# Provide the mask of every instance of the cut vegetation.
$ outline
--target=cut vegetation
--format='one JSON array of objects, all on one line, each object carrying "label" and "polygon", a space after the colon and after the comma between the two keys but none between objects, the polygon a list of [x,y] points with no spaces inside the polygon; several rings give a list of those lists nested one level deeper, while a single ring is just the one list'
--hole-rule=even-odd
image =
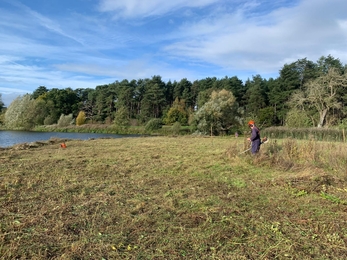
[{"label": "cut vegetation", "polygon": [[298,141],[288,139],[281,141],[271,140],[261,147],[260,155],[239,154],[248,148],[241,138],[183,136],[179,137],[152,137],[66,141],[67,149],[61,149],[59,143],[49,142],[45,145],[21,146],[0,150],[0,255],[5,259],[258,259],[343,259],[347,253],[347,186],[346,182],[347,156],[347,146],[343,143],[333,143]]}]

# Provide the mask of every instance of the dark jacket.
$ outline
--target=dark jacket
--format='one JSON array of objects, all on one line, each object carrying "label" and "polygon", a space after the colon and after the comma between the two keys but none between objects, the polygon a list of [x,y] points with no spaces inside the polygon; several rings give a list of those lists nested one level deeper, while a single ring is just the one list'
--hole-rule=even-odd
[{"label": "dark jacket", "polygon": [[254,154],[258,152],[260,147],[261,142],[260,133],[259,129],[255,126],[252,129],[251,135],[250,139],[252,143],[251,146],[251,150],[252,154]]}]

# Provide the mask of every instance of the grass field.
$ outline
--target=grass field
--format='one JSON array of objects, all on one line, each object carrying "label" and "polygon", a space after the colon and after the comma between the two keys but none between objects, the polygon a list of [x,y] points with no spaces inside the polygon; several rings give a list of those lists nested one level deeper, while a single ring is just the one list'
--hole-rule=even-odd
[{"label": "grass field", "polygon": [[347,145],[343,143],[330,143],[287,140],[272,140],[263,145],[258,156],[240,153],[248,148],[248,144],[241,138],[180,136],[182,137],[149,137],[66,141],[67,149],[61,149],[58,141],[34,146],[20,145],[0,150],[0,256],[4,259],[328,259],[344,259],[347,254]]}]

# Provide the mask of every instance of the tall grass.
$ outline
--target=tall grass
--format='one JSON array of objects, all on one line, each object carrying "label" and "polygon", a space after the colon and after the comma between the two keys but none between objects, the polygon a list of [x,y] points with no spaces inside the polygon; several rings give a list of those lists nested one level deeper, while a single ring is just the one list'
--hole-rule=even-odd
[{"label": "tall grass", "polygon": [[344,129],[324,128],[300,128],[278,127],[270,127],[262,130],[262,135],[267,136],[271,138],[281,139],[286,138],[291,138],[307,140],[326,141],[334,141],[345,142],[347,133]]},{"label": "tall grass", "polygon": [[122,134],[141,134],[146,135],[144,134],[163,135],[186,135],[191,133],[191,129],[188,127],[181,127],[178,129],[171,126],[164,126],[159,129],[149,130],[144,127],[146,126],[126,126],[128,127],[114,125],[110,124],[85,124],[80,126],[70,125],[71,126],[62,127],[58,125],[40,126],[35,127],[33,131],[38,131],[45,132],[49,131],[54,132],[62,132],[97,133]]},{"label": "tall grass", "polygon": [[[307,141],[289,138],[277,140],[270,139],[270,142],[262,145],[261,148],[261,153],[257,156],[255,161],[261,165],[265,165],[269,167],[274,167],[280,169],[303,169],[307,168],[321,170],[332,171],[335,173],[339,172],[342,177],[346,173],[347,165],[347,144],[339,142],[318,142],[313,140]],[[289,164],[291,167],[287,168]]]}]

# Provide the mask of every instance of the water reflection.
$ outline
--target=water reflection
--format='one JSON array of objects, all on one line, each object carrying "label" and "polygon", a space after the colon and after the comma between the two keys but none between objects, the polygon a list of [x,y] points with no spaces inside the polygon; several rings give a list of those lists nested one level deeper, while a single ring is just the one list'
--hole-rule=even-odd
[{"label": "water reflection", "polygon": [[17,144],[24,143],[28,143],[37,141],[41,141],[48,140],[52,138],[59,138],[74,139],[87,140],[93,138],[103,138],[107,137],[112,138],[137,137],[140,135],[125,135],[109,134],[87,133],[73,133],[51,132],[41,132],[19,131],[0,131],[0,147],[9,147]]}]

